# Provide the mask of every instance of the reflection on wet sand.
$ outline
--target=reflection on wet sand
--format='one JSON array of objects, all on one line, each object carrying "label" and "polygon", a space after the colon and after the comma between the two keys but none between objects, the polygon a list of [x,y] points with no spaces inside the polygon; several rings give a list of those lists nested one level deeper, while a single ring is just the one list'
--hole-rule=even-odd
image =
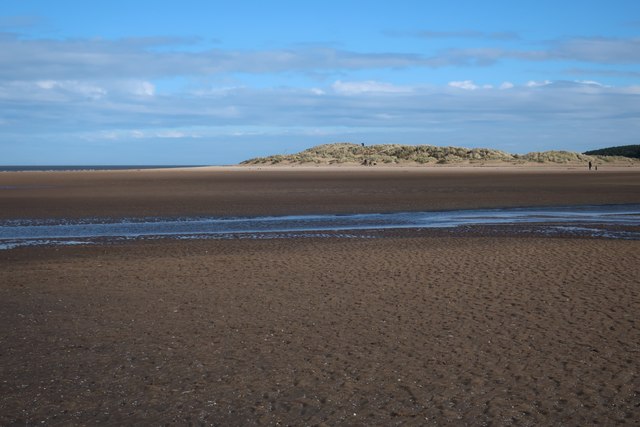
[{"label": "reflection on wet sand", "polygon": [[[256,238],[260,235],[276,233],[281,238],[290,233],[292,237],[299,237],[300,232],[307,232],[317,236],[318,232],[423,228],[443,228],[467,226],[540,224],[539,232],[548,233],[561,232],[579,234],[589,234],[601,237],[631,239],[640,238],[640,233],[627,230],[619,230],[620,226],[640,227],[640,204],[621,205],[517,208],[367,214],[311,215],[223,218],[200,217],[101,219],[97,218],[76,220],[13,220],[0,223],[0,250],[27,245],[93,243],[96,238],[148,238],[157,236],[180,238],[230,238],[239,236]],[[583,225],[598,224],[596,228]],[[359,237],[356,233],[347,237]]]}]

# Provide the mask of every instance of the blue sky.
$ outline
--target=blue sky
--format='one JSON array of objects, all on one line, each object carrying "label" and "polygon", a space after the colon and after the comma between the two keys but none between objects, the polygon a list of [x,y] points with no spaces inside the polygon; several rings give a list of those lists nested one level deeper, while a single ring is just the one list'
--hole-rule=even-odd
[{"label": "blue sky", "polygon": [[498,148],[514,153],[557,149],[583,151],[599,147],[640,143],[640,2],[635,0],[531,1],[306,1],[237,1],[233,3],[204,1],[68,1],[4,0],[0,9],[0,164],[229,164],[260,155],[295,152],[317,144],[335,142],[424,144]]}]

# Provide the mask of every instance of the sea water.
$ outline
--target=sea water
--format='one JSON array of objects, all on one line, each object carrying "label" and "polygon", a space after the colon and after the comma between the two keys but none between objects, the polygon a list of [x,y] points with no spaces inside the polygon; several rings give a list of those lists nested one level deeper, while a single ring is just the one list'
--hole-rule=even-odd
[{"label": "sea water", "polygon": [[0,249],[37,244],[63,244],[94,243],[97,239],[170,237],[181,238],[231,238],[243,236],[274,234],[284,237],[302,233],[312,233],[345,231],[422,228],[451,228],[463,226],[498,225],[546,224],[545,230],[570,232],[572,227],[577,231],[591,230],[600,237],[633,239],[640,238],[640,233],[626,230],[620,230],[620,226],[640,227],[640,204],[615,205],[514,208],[412,212],[323,215],[301,215],[227,218],[221,217],[133,218],[114,219],[102,218],[55,220],[33,220],[25,219],[0,221]]}]

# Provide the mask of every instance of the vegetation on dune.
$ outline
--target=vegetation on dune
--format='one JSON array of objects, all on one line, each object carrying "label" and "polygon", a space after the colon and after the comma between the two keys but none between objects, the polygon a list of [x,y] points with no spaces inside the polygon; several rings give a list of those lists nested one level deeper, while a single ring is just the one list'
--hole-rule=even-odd
[{"label": "vegetation on dune", "polygon": [[595,156],[565,151],[557,151],[535,152],[522,155],[515,155],[499,150],[483,148],[442,147],[430,145],[403,145],[395,144],[367,145],[348,143],[336,143],[316,146],[295,154],[287,155],[276,155],[245,160],[242,164],[248,165],[305,164],[363,164],[367,165],[390,164],[447,164],[464,163],[507,162],[518,164],[530,162],[543,163],[586,163],[590,161],[602,163],[609,162],[635,163],[637,161],[624,157]]},{"label": "vegetation on dune", "polygon": [[617,146],[588,151],[583,154],[587,155],[612,156],[621,156],[640,159],[640,145],[627,145],[625,146]]},{"label": "vegetation on dune", "polygon": [[523,155],[516,155],[517,158],[530,162],[547,163],[566,163],[579,162],[584,163],[595,160],[593,156],[589,156],[575,152],[563,151],[547,151],[545,152],[534,152]]}]

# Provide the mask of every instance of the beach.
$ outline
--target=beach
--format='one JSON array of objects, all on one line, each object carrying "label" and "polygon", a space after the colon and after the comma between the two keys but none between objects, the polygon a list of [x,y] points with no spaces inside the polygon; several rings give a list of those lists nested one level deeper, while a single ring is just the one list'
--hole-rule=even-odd
[{"label": "beach", "polygon": [[[640,420],[640,242],[568,235],[534,236],[506,226],[501,232],[479,227],[468,230],[383,230],[353,239],[328,236],[253,239],[108,241],[88,246],[26,247],[0,251],[0,323],[0,425],[46,424],[365,425],[498,424],[546,425],[637,424]],[[0,219],[208,216],[258,216],[327,213],[364,213],[534,206],[560,206],[640,203],[640,170],[631,167],[588,172],[585,168],[278,168],[237,167],[164,170],[0,173]]]},{"label": "beach", "polygon": [[528,206],[640,203],[640,168],[603,168],[596,172],[576,167],[505,167],[461,167],[262,167],[220,167],[180,169],[125,171],[23,172],[0,172],[0,219],[202,215],[223,216],[249,216],[326,213],[365,213]]}]

